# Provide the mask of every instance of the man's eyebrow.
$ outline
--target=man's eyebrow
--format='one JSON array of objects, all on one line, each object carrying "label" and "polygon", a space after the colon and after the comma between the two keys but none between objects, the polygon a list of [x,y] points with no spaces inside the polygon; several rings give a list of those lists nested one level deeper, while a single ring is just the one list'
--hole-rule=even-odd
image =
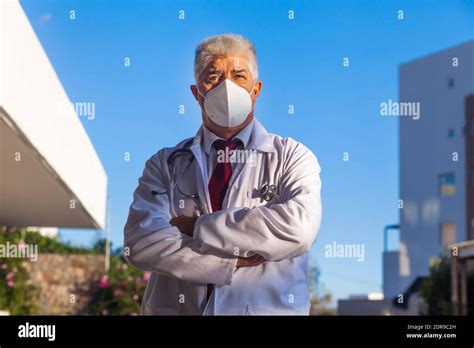
[{"label": "man's eyebrow", "polygon": [[222,74],[222,70],[214,69],[215,68],[210,68],[208,72],[210,74]]},{"label": "man's eyebrow", "polygon": [[233,69],[232,72],[234,73],[238,73],[247,72],[247,70],[245,69]]}]

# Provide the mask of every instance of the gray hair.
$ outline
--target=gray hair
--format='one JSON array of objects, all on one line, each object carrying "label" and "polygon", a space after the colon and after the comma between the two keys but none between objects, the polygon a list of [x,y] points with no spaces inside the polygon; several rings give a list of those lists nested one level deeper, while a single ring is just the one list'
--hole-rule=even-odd
[{"label": "gray hair", "polygon": [[211,37],[205,39],[197,46],[195,56],[194,69],[195,81],[198,82],[199,77],[210,62],[217,56],[226,56],[236,54],[244,54],[248,57],[248,61],[250,72],[256,81],[258,78],[258,69],[255,45],[241,35],[233,34],[225,34]]}]

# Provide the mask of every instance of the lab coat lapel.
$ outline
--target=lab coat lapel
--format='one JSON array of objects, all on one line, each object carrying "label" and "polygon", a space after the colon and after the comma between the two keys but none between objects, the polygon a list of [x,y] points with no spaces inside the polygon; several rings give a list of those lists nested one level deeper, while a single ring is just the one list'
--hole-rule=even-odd
[{"label": "lab coat lapel", "polygon": [[247,149],[252,149],[263,152],[277,152],[273,144],[273,138],[271,134],[267,131],[259,121],[255,117],[251,136],[249,144]]},{"label": "lab coat lapel", "polygon": [[[271,153],[276,151],[272,143],[272,137],[255,117],[253,123],[252,133],[246,150],[267,153]],[[227,208],[234,202],[236,182],[240,175],[248,174],[244,171],[257,170],[262,170],[262,163],[256,163],[253,167],[246,162],[242,163],[239,163],[235,166],[234,173],[231,178],[229,184],[229,188],[224,199],[223,206]],[[247,192],[247,188],[239,186],[237,194],[241,194]]]},{"label": "lab coat lapel", "polygon": [[199,169],[196,174],[198,194],[204,205],[203,209],[207,213],[211,212],[211,205],[210,198],[207,187],[208,177],[207,169],[207,165],[202,155],[202,145],[201,147],[202,139],[202,126],[201,126],[193,140],[192,144],[190,148],[198,165]]},{"label": "lab coat lapel", "polygon": [[[202,148],[202,126],[201,126],[195,136],[190,148],[198,164],[199,170],[197,174],[197,179],[198,193],[205,206],[204,209],[207,213],[212,212],[211,208],[211,203],[207,185],[209,181],[209,174],[207,171],[207,164],[203,157]],[[246,149],[253,150],[267,153],[276,151],[272,142],[273,137],[269,134],[260,122],[255,118],[249,143]],[[232,202],[232,192],[235,185],[234,184],[241,173],[245,170],[261,170],[261,164],[257,162],[255,168],[250,168],[250,166],[245,163],[239,163],[235,169],[235,175],[233,175],[229,184],[229,189],[223,203],[223,207],[228,207]]]}]

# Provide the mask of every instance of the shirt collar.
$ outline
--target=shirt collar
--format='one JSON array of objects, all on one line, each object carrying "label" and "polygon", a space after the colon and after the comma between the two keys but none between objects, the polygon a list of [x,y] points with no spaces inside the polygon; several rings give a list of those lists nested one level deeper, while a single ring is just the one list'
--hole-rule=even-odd
[{"label": "shirt collar", "polygon": [[[204,126],[204,125],[202,126],[203,138],[203,144],[206,154],[210,154],[211,149],[213,144],[216,140],[223,139],[218,136]],[[250,137],[252,133],[253,126],[254,120],[251,121],[246,127],[241,130],[238,134],[234,136],[232,140],[239,139],[243,144],[245,149],[249,143]]]}]

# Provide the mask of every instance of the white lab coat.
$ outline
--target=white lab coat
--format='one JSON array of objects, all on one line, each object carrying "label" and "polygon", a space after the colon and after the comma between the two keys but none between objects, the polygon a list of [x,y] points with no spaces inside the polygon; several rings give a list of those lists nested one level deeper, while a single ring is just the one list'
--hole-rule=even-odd
[{"label": "white lab coat", "polygon": [[[247,163],[236,163],[223,204],[223,210],[211,213],[211,205],[207,186],[209,178],[201,147],[202,127],[193,139],[182,140],[176,147],[162,149],[148,160],[134,195],[124,233],[125,256],[130,263],[140,269],[152,272],[142,304],[142,314],[161,315],[237,315],[260,314],[308,314],[310,306],[307,278],[308,264],[308,251],[315,240],[321,222],[320,167],[316,158],[308,148],[294,140],[268,133],[255,118],[248,149],[254,150],[257,157],[254,166]],[[197,220],[193,237],[187,236],[169,223],[171,218],[180,215],[197,215],[198,204],[175,189],[168,194],[152,196],[151,191],[166,191],[188,162],[184,156],[177,157],[172,174],[166,160],[171,153],[192,140],[190,148],[195,158],[180,182],[180,190],[189,195],[198,193],[202,202],[203,212]],[[247,257],[258,253],[267,260],[259,266],[235,268],[237,256]],[[259,192],[264,184],[275,184],[279,193],[269,202],[261,199]],[[216,284],[211,296],[206,302],[207,283]]]}]

